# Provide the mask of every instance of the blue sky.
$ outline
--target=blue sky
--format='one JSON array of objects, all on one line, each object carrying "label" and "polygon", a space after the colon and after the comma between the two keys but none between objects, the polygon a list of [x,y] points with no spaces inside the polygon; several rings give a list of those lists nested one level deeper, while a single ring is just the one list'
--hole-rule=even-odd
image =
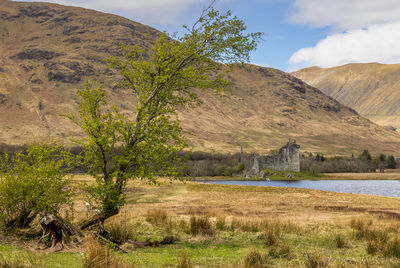
[{"label": "blue sky", "polygon": [[[400,7],[400,1],[396,0],[249,0],[216,0],[215,7],[220,10],[231,10],[233,14],[245,21],[249,31],[254,32],[259,31],[264,33],[264,40],[252,55],[251,62],[259,65],[272,67],[287,71],[291,71],[310,66],[330,67],[348,63],[361,62],[400,63]],[[181,25],[191,25],[199,15],[203,7],[209,4],[211,0],[62,0],[45,0],[48,2],[85,7],[120,15],[167,32],[182,31]]]}]

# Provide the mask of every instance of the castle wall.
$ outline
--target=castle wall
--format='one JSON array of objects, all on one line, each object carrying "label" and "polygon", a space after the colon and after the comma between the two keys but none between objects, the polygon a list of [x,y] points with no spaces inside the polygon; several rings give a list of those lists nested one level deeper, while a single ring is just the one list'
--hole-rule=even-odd
[{"label": "castle wall", "polygon": [[300,159],[299,150],[300,146],[296,144],[296,141],[289,140],[288,144],[281,148],[278,154],[269,156],[262,156],[253,154],[251,155],[242,155],[240,160],[244,165],[245,169],[250,170],[254,174],[259,173],[263,169],[267,168],[282,171],[291,171],[300,172]]}]

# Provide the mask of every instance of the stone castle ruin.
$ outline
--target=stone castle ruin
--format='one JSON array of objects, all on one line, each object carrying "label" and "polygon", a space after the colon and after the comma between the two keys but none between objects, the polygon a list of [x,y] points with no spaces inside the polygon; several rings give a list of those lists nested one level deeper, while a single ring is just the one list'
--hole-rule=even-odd
[{"label": "stone castle ruin", "polygon": [[299,152],[300,146],[296,144],[296,140],[289,139],[289,141],[284,147],[280,148],[279,153],[275,155],[257,155],[255,154],[245,155],[242,151],[240,157],[240,162],[244,164],[245,169],[250,171],[251,174],[259,174],[262,170],[267,168],[270,169],[282,171],[291,171],[300,172],[300,157]]}]

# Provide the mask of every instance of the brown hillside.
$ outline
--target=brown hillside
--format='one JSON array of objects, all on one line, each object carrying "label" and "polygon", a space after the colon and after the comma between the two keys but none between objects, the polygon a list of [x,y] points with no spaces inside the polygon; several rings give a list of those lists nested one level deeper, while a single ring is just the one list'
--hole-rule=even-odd
[{"label": "brown hillside", "polygon": [[[120,44],[125,43],[149,47],[159,34],[157,30],[117,16],[84,9],[44,3],[9,2],[0,0],[0,143],[21,144],[35,140],[54,137],[67,141],[70,137],[81,134],[68,120],[59,115],[76,110],[75,90],[82,87],[87,79],[104,82],[113,102],[126,111],[132,109],[129,92],[117,88],[109,81],[114,75],[103,60],[111,55],[120,56]],[[267,149],[276,149],[286,142],[289,137],[297,139],[303,151],[321,152],[331,154],[348,154],[366,148],[374,152],[383,151],[393,154],[400,149],[400,137],[397,132],[378,126],[359,116],[355,112],[291,75],[274,69],[237,65],[229,76],[234,85],[232,96],[221,97],[210,93],[202,93],[204,105],[192,111],[182,111],[180,115],[184,128],[194,134],[189,137],[191,146],[196,150],[223,152],[238,152],[241,145],[246,151],[263,151]]]},{"label": "brown hillside", "polygon": [[292,74],[313,86],[318,88],[328,95],[334,98],[340,102],[354,109],[363,116],[378,124],[385,126],[392,126],[396,128],[400,128],[400,64],[386,64],[371,63],[367,64],[349,64],[337,67],[324,69],[316,67],[306,68]]}]

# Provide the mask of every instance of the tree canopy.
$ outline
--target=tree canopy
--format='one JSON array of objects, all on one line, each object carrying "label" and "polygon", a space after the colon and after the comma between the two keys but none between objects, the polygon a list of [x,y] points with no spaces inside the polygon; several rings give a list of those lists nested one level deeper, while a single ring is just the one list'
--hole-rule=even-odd
[{"label": "tree canopy", "polygon": [[146,178],[154,182],[156,174],[177,177],[180,160],[175,153],[183,150],[187,145],[184,134],[176,115],[177,108],[190,108],[200,104],[201,101],[193,89],[223,91],[229,89],[230,83],[224,78],[229,65],[235,62],[245,62],[249,60],[249,52],[255,49],[262,33],[247,33],[245,24],[229,12],[221,13],[209,6],[192,27],[183,26],[186,32],[180,37],[162,34],[150,50],[146,51],[139,47],[123,46],[123,58],[110,58],[110,66],[120,74],[118,86],[129,90],[132,96],[130,100],[136,107],[132,115],[121,113],[117,107],[110,108],[106,91],[100,86],[87,85],[84,89],[78,91],[79,101],[79,109],[78,114],[68,116],[88,135],[82,142],[86,149],[85,160],[90,169],[90,173],[96,178],[96,184],[87,188],[93,201],[100,207],[101,213],[83,224],[82,229],[117,213],[124,202],[123,190],[128,178]]}]

